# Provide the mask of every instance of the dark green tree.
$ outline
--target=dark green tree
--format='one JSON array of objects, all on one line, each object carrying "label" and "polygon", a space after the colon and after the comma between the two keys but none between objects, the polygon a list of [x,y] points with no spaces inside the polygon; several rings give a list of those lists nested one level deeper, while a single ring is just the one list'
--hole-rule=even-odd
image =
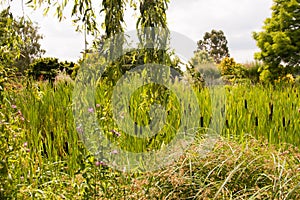
[{"label": "dark green tree", "polygon": [[300,60],[300,0],[274,0],[273,6],[271,7],[272,11],[272,16],[266,19],[264,23],[263,30],[260,32],[254,32],[253,35],[254,39],[257,41],[257,45],[261,51],[255,54],[255,58],[264,62],[265,66],[263,70],[270,71],[268,73],[272,75],[271,79],[276,79],[289,73],[294,73],[297,69],[299,72]]},{"label": "dark green tree", "polygon": [[229,50],[227,46],[228,43],[223,31],[222,30],[216,31],[218,30],[212,30],[210,33],[208,32],[205,33],[203,39],[204,40],[199,40],[197,44],[198,45],[197,50],[198,51],[205,51],[213,58],[215,63],[218,64],[220,63],[222,59],[226,57],[230,57]]}]

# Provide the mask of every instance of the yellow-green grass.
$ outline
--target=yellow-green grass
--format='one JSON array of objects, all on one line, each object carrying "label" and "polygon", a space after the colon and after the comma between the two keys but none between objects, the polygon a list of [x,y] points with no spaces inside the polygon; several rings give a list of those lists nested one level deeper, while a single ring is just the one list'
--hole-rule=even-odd
[{"label": "yellow-green grass", "polygon": [[[87,152],[84,145],[78,135],[72,109],[72,93],[75,85],[62,83],[54,86],[45,82],[26,82],[23,87],[13,91],[5,91],[0,111],[1,115],[1,163],[0,168],[1,178],[0,197],[27,199],[35,198],[56,199],[62,198],[73,199],[91,198],[106,199],[117,199],[126,197],[136,199],[161,198],[172,199],[176,197],[185,198],[206,198],[227,199],[231,198],[256,199],[299,199],[299,173],[300,163],[299,150],[295,147],[300,147],[299,133],[300,129],[300,101],[298,97],[300,89],[292,86],[225,86],[226,100],[223,129],[220,133],[222,139],[217,143],[213,151],[206,157],[197,154],[197,145],[193,145],[191,149],[178,161],[172,165],[160,171],[145,173],[123,174],[115,171],[105,165],[96,166],[97,160]],[[162,137],[157,137],[156,144],[152,147],[149,138],[137,144],[133,137],[129,137],[116,127],[112,119],[110,89],[103,85],[97,88],[95,103],[96,113],[99,119],[104,118],[106,123],[99,121],[100,125],[108,125],[103,128],[110,139],[117,143],[124,149],[129,148],[128,144],[135,142],[137,149],[129,149],[142,151],[152,148],[159,148],[163,139],[166,143],[172,139],[174,132],[167,130],[176,130],[179,123],[176,99],[172,94],[173,102],[166,105],[168,109],[173,111],[169,117],[170,122]],[[201,115],[197,129],[200,135],[210,128],[209,122],[213,115],[214,110],[211,106],[210,94],[212,90],[205,89],[195,92],[198,98]],[[146,98],[140,98],[140,93],[136,93],[130,100],[133,106],[132,113],[140,123],[147,123],[150,100]],[[121,132],[121,137],[112,137],[111,129]],[[151,87],[141,88],[141,93],[151,91]],[[139,103],[145,103],[144,110],[138,109]],[[163,99],[158,97],[157,103],[162,103]]]}]

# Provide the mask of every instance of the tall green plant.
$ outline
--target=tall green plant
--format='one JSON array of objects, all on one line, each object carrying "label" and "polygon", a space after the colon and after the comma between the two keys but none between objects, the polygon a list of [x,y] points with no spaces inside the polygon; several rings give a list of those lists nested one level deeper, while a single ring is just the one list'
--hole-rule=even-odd
[{"label": "tall green plant", "polygon": [[274,3],[272,7],[272,16],[266,19],[262,31],[253,33],[253,37],[257,42],[257,46],[262,50],[254,55],[256,58],[266,63],[265,70],[269,71],[271,75],[272,80],[282,77],[289,73],[293,73],[295,70],[299,70],[300,64],[300,57],[299,53],[300,49],[300,27],[299,23],[300,13],[300,6],[299,1],[295,0],[290,0],[286,1],[280,0],[274,0]]}]

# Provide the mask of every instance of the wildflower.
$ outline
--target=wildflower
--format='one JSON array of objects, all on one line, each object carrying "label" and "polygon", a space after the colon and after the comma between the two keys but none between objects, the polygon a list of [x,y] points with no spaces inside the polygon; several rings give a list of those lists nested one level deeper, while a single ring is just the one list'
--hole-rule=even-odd
[{"label": "wildflower", "polygon": [[19,110],[18,109],[18,114],[21,120],[24,121],[25,121],[25,119],[21,111]]},{"label": "wildflower", "polygon": [[29,146],[28,145],[28,142],[26,142],[22,145],[25,147]]},{"label": "wildflower", "polygon": [[77,132],[79,133],[83,133],[83,129],[82,129],[81,125],[77,127],[76,128]]},{"label": "wildflower", "polygon": [[114,150],[110,153],[113,154],[118,154],[118,151],[116,150]]},{"label": "wildflower", "polygon": [[102,166],[106,166],[106,164],[102,161],[96,161],[95,164],[97,167],[101,165]]},{"label": "wildflower", "polygon": [[99,108],[100,106],[100,104],[96,104],[96,107]]},{"label": "wildflower", "polygon": [[115,130],[112,130],[110,131],[118,137],[122,136],[121,135],[120,133]]},{"label": "wildflower", "polygon": [[88,112],[93,113],[94,111],[94,109],[92,108],[88,108]]},{"label": "wildflower", "polygon": [[14,109],[18,107],[17,106],[13,104],[11,107]]}]

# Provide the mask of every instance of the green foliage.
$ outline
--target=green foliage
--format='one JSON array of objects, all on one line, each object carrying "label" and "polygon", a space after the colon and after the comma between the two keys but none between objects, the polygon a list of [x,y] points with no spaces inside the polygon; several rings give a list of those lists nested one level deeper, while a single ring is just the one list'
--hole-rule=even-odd
[{"label": "green foliage", "polygon": [[[3,199],[11,198],[12,196],[16,196],[19,189],[19,184],[22,176],[26,176],[25,175],[24,163],[28,161],[29,157],[25,143],[24,134],[24,130],[20,128],[21,124],[24,123],[24,118],[22,113],[19,108],[15,105],[10,103],[5,97],[0,100],[0,163],[0,198]],[[24,171],[19,169],[23,168]]]},{"label": "green foliage", "polygon": [[259,82],[260,74],[260,70],[263,69],[264,66],[263,65],[261,62],[256,62],[258,61],[244,64],[245,76],[247,79],[251,80],[252,83],[257,83]]},{"label": "green foliage", "polygon": [[201,65],[202,64],[206,64],[213,63],[214,61],[212,57],[211,57],[207,51],[199,50],[201,51],[196,51],[193,58],[191,58],[190,63],[193,66]]},{"label": "green foliage", "polygon": [[201,88],[205,85],[205,81],[209,79],[216,79],[220,78],[220,74],[214,63],[213,58],[205,51],[197,51],[194,53],[194,57],[190,60],[188,65],[187,66],[187,71],[189,76],[191,76],[192,80],[193,83],[195,87]]},{"label": "green foliage", "polygon": [[7,68],[16,67],[19,72],[23,73],[28,67],[35,57],[36,58],[41,57],[45,52],[45,50],[41,49],[39,42],[43,37],[38,33],[38,27],[33,24],[33,22],[24,19],[24,17],[15,19],[10,12],[10,8],[9,7],[1,12],[0,21],[0,29],[1,47],[0,51],[1,63]]},{"label": "green foliage", "polygon": [[266,83],[271,83],[274,79],[272,74],[268,69],[264,69],[260,74],[259,80],[261,81],[259,82]]},{"label": "green foliage", "polygon": [[79,70],[79,66],[72,62],[66,62],[68,61],[63,62],[59,62],[57,58],[39,58],[41,59],[37,59],[30,65],[30,69],[28,69],[26,73],[30,76],[31,76],[36,80],[46,80],[53,81],[60,71],[61,72],[65,72],[73,78],[75,78],[78,70]]},{"label": "green foliage", "polygon": [[16,22],[10,12],[10,8],[8,6],[8,8],[0,12],[0,64],[4,67],[11,67],[15,59],[19,57],[21,52],[19,46],[23,44],[23,42],[20,37],[15,30]]},{"label": "green foliage", "polygon": [[300,76],[297,76],[295,79],[295,84],[298,86],[300,86]]},{"label": "green foliage", "polygon": [[224,57],[229,57],[229,51],[227,46],[227,42],[228,43],[223,31],[222,30],[216,31],[217,30],[212,30],[210,33],[208,32],[205,33],[203,39],[198,41],[198,46],[197,50],[200,51],[205,51],[213,58],[215,63],[218,64],[219,64]]},{"label": "green foliage", "polygon": [[225,80],[232,82],[236,81],[238,79],[245,78],[245,70],[243,66],[243,65],[240,64],[235,62],[233,58],[225,57],[220,63],[218,66],[219,70],[220,70],[221,74]]},{"label": "green foliage", "polygon": [[52,9],[55,11],[55,15],[59,20],[60,21],[65,17],[64,12],[65,8],[69,5],[72,9],[71,14],[72,20],[75,25],[77,25],[77,31],[85,30],[95,36],[99,33],[99,28],[97,23],[96,14],[99,10],[95,10],[95,4],[94,6],[91,0],[81,0],[71,1],[67,0],[59,1],[52,2],[54,1],[42,0],[37,1],[35,0],[29,0],[25,3],[34,9],[41,8],[41,6],[43,10],[45,15]]},{"label": "green foliage", "polygon": [[292,73],[296,70],[299,70],[300,64],[300,54],[299,56],[300,48],[300,29],[299,25],[300,13],[300,4],[298,0],[290,0],[286,1],[280,0],[274,0],[274,3],[272,7],[272,16],[266,19],[263,27],[263,31],[253,33],[253,38],[257,41],[257,45],[261,50],[261,52],[256,53],[255,56],[257,59],[262,60],[266,65],[266,69],[273,75],[269,77],[273,80],[278,78],[283,77],[287,74]]},{"label": "green foliage", "polygon": [[[181,198],[196,197],[219,198],[257,198],[262,197],[268,199],[284,198],[299,199],[299,150],[286,144],[300,145],[298,134],[300,130],[299,124],[299,87],[288,86],[284,87],[240,86],[226,86],[226,120],[221,135],[226,138],[219,141],[211,153],[204,157],[200,150],[201,140],[197,138],[195,145],[177,162],[159,171],[144,173],[131,173],[125,174],[115,171],[88,154],[76,131],[80,131],[80,127],[75,127],[72,109],[72,103],[73,84],[59,84],[54,87],[46,82],[28,82],[16,91],[4,91],[5,100],[1,102],[0,117],[0,161],[0,191],[1,199],[27,199],[38,198],[57,199],[61,198],[74,199],[92,198],[97,199],[120,199],[125,197],[131,199],[150,198],[155,197],[164,198],[168,197]],[[112,127],[104,127],[107,131],[108,137],[132,150],[132,144],[136,142],[122,132],[121,137],[112,137],[111,128],[119,131],[111,116],[108,86],[103,84],[97,87],[95,103],[100,104],[94,111],[100,119],[99,124],[106,120]],[[157,98],[147,97],[146,93],[152,92],[147,87],[143,87],[134,93],[130,102],[132,110],[130,114],[142,124],[149,121],[149,107],[154,99],[157,104],[165,98],[158,94],[152,94]],[[196,92],[204,122],[202,128],[208,128],[211,116],[209,98],[211,90],[206,89]],[[174,124],[181,122],[177,115],[179,106],[173,100],[177,98],[169,93],[170,101],[165,105],[170,112],[168,121]],[[159,143],[160,138],[168,143],[172,128],[162,136],[158,135],[156,144],[148,145],[152,148]],[[199,135],[203,134],[200,129]]]},{"label": "green foliage", "polygon": [[21,39],[16,33],[14,30],[15,22],[11,13],[10,12],[9,8],[8,8],[0,12],[0,101],[3,100],[3,92],[5,87],[5,83],[7,83],[8,82],[10,77],[14,75],[14,70],[15,70],[12,66],[13,62],[20,54],[19,44],[23,44]]},{"label": "green foliage", "polygon": [[45,52],[46,51],[41,48],[40,40],[44,38],[43,37],[42,35],[38,34],[38,27],[31,21],[23,19],[25,18],[21,18],[17,20],[15,20],[16,23],[15,28],[17,33],[20,37],[23,42],[23,44],[19,46],[20,50],[20,57],[19,57],[14,61],[14,65],[18,70],[19,72],[23,73],[36,58],[40,58]]}]

